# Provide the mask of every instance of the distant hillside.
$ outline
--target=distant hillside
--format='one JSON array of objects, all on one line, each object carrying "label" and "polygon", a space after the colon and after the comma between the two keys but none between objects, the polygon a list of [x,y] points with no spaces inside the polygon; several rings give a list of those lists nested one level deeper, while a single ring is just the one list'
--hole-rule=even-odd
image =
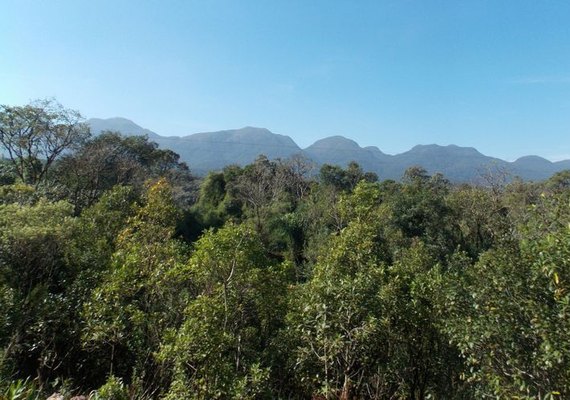
[{"label": "distant hillside", "polygon": [[470,147],[461,147],[454,145],[443,146],[433,144],[429,145],[418,145],[406,152],[394,156],[394,158],[388,169],[387,174],[393,178],[402,176],[403,172],[411,165],[422,165],[429,173],[443,173],[450,181],[465,182],[476,180],[477,176],[491,166],[503,168],[507,168],[507,162],[496,158],[486,156],[482,154],[475,149]]},{"label": "distant hillside", "polygon": [[192,135],[181,137],[164,137],[157,141],[162,146],[170,148],[180,154],[182,159],[188,163],[193,170],[201,172],[206,172],[210,170],[218,170],[229,164],[245,165],[255,160],[261,153],[271,159],[280,158],[287,158],[302,151],[289,136],[275,134],[264,128],[246,127],[241,129],[212,132],[197,133]]},{"label": "distant hillside", "polygon": [[[304,150],[305,155],[319,164],[325,163],[346,166],[350,161],[355,161],[361,165],[365,170],[380,173],[380,171],[385,171],[389,161],[393,157],[383,153],[376,147],[370,147],[362,148],[354,141],[341,136],[333,136],[319,140]],[[383,178],[386,175],[382,174]]]},{"label": "distant hillside", "polygon": [[431,145],[418,145],[406,152],[395,155],[389,155],[382,152],[376,147],[361,148],[355,141],[339,136],[334,136],[322,139],[305,149],[305,153],[312,159],[320,163],[328,163],[344,165],[353,160],[359,163],[365,170],[374,171],[383,179],[400,179],[407,168],[416,165],[420,165],[430,173],[443,173],[449,180],[461,182],[472,180],[478,173],[490,165],[506,167],[508,163],[502,160],[486,156],[480,153],[476,149],[451,145],[447,146]]},{"label": "distant hillside", "polygon": [[302,151],[290,137],[273,133],[264,128],[246,127],[240,129],[198,133],[182,137],[174,136],[161,136],[151,131],[144,129],[129,120],[121,118],[112,118],[110,119],[91,119],[87,121],[91,127],[92,133],[96,135],[105,130],[118,131],[127,135],[147,135],[161,147],[173,150],[180,155],[182,160],[186,162],[195,173],[203,174],[211,170],[218,170],[229,164],[245,165],[254,161],[258,155],[263,154],[272,159],[279,158],[286,158]]},{"label": "distant hillside", "polygon": [[429,145],[418,145],[406,152],[394,155],[385,154],[376,146],[361,147],[353,140],[340,136],[332,136],[320,140],[303,150],[288,136],[276,134],[264,128],[246,127],[240,129],[198,133],[181,137],[165,137],[143,128],[128,119],[121,118],[99,119],[88,119],[93,135],[106,130],[118,131],[126,135],[147,135],[161,147],[171,149],[179,154],[195,173],[203,174],[211,170],[218,170],[229,164],[245,165],[254,161],[258,155],[263,154],[271,159],[286,158],[299,153],[303,154],[320,165],[325,163],[345,166],[352,161],[359,163],[365,170],[376,172],[381,179],[400,179],[404,171],[410,166],[419,165],[423,167],[430,173],[441,173],[453,182],[472,182],[477,180],[481,173],[490,168],[499,168],[527,180],[539,180],[547,178],[559,170],[570,169],[570,160],[552,162],[537,156],[524,156],[513,162],[509,162],[482,154],[474,148],[453,145],[443,146],[433,144]]},{"label": "distant hillside", "polygon": [[124,118],[117,117],[106,119],[92,118],[87,121],[91,129],[92,135],[97,135],[104,131],[116,131],[120,132],[124,135],[146,135],[153,140],[161,138],[161,136],[147,129],[141,127],[130,120]]}]

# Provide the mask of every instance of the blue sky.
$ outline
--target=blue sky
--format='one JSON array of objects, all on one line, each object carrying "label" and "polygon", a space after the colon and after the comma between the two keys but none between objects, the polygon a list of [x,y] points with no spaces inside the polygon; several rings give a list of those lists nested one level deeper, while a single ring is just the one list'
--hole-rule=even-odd
[{"label": "blue sky", "polygon": [[375,145],[390,154],[406,151],[415,144],[453,144],[475,147],[486,154],[511,160],[533,153],[554,160],[570,158],[570,1],[496,1],[403,1],[266,0],[252,1],[57,1],[3,0],[0,20],[0,104],[20,105],[37,98],[54,97],[67,107],[80,110],[86,117],[125,117],[162,135],[177,135],[258,125],[291,137],[302,147],[329,135],[345,135],[364,145]]}]

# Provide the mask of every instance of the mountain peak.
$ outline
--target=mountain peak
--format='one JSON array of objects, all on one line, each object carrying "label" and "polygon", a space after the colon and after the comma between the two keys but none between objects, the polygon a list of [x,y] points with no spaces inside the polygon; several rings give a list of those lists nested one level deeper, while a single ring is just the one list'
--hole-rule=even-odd
[{"label": "mountain peak", "polygon": [[114,117],[105,119],[97,118],[92,118],[86,121],[90,127],[93,135],[97,135],[104,131],[117,131],[125,135],[146,135],[150,138],[156,139],[159,135],[138,125],[131,120],[121,117]]},{"label": "mountain peak", "polygon": [[319,150],[328,149],[361,149],[357,142],[351,139],[339,135],[335,135],[321,139],[317,141],[307,148],[306,150],[313,149],[321,149]]},{"label": "mountain peak", "polygon": [[120,117],[112,117],[110,118],[105,118],[107,119],[99,118],[92,118],[87,121],[88,124],[92,124],[94,123],[98,124],[107,123],[105,124],[119,125],[125,127],[131,127],[142,130],[145,129],[135,123],[131,120],[126,118]]},{"label": "mountain peak", "polygon": [[523,156],[517,159],[515,162],[536,162],[547,163],[551,163],[550,161],[542,157],[535,155],[530,155],[526,156]]},{"label": "mountain peak", "polygon": [[243,145],[256,146],[266,144],[282,146],[295,149],[295,151],[300,151],[300,149],[292,139],[288,136],[274,133],[265,128],[247,126],[239,129],[226,130],[210,132],[202,132],[182,137],[186,140],[217,142],[222,141],[230,143],[234,143]]},{"label": "mountain peak", "polygon": [[428,144],[426,145],[417,145],[405,153],[422,154],[451,154],[463,156],[482,156],[482,154],[473,147],[464,147],[452,144],[444,146],[435,144]]},{"label": "mountain peak", "polygon": [[260,127],[249,126],[245,126],[245,127],[238,129],[235,130],[237,131],[256,132],[261,132],[272,133],[269,129]]}]

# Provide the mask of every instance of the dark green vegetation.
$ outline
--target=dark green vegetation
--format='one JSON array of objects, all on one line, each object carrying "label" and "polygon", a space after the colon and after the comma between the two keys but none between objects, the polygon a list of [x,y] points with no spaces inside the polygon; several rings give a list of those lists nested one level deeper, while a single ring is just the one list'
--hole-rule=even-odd
[{"label": "dark green vegetation", "polygon": [[[93,399],[471,399],[488,398],[553,399],[570,397],[570,171],[562,172],[541,183],[505,182],[502,176],[487,176],[487,186],[452,186],[442,175],[430,175],[421,167],[408,168],[401,181],[382,181],[353,162],[346,168],[327,165],[309,180],[310,165],[302,158],[272,161],[262,156],[246,167],[231,166],[197,181],[172,151],[160,149],[145,137],[124,137],[108,132],[90,140],[78,120],[62,121],[43,112],[52,106],[65,115],[79,116],[50,103],[0,108],[0,140],[15,147],[0,169],[0,399],[35,398],[38,392],[90,393]],[[48,146],[66,133],[66,146],[56,154]]]}]

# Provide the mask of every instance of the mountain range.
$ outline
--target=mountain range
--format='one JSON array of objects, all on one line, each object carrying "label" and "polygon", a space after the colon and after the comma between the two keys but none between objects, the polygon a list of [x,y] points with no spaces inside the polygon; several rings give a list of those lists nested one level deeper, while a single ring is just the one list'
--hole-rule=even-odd
[{"label": "mountain range", "polygon": [[317,141],[305,149],[301,149],[290,137],[273,133],[266,128],[246,127],[239,129],[197,133],[186,136],[163,136],[144,128],[125,118],[116,118],[102,119],[94,118],[87,121],[94,136],[104,131],[117,131],[125,135],[146,135],[162,148],[173,150],[181,156],[181,160],[187,163],[193,172],[200,175],[212,170],[219,170],[230,164],[246,165],[262,154],[271,159],[286,158],[296,154],[301,154],[320,165],[325,163],[345,166],[352,161],[356,161],[364,170],[377,173],[380,179],[400,179],[407,168],[416,165],[422,166],[430,173],[440,173],[453,182],[475,182],[481,174],[490,169],[504,171],[526,180],[542,180],[561,170],[570,169],[570,160],[552,162],[538,156],[525,156],[511,162],[484,155],[472,147],[462,147],[454,145],[442,146],[434,144],[426,145],[418,145],[406,152],[394,155],[385,154],[376,146],[362,147],[353,140],[340,136],[332,136]]}]

